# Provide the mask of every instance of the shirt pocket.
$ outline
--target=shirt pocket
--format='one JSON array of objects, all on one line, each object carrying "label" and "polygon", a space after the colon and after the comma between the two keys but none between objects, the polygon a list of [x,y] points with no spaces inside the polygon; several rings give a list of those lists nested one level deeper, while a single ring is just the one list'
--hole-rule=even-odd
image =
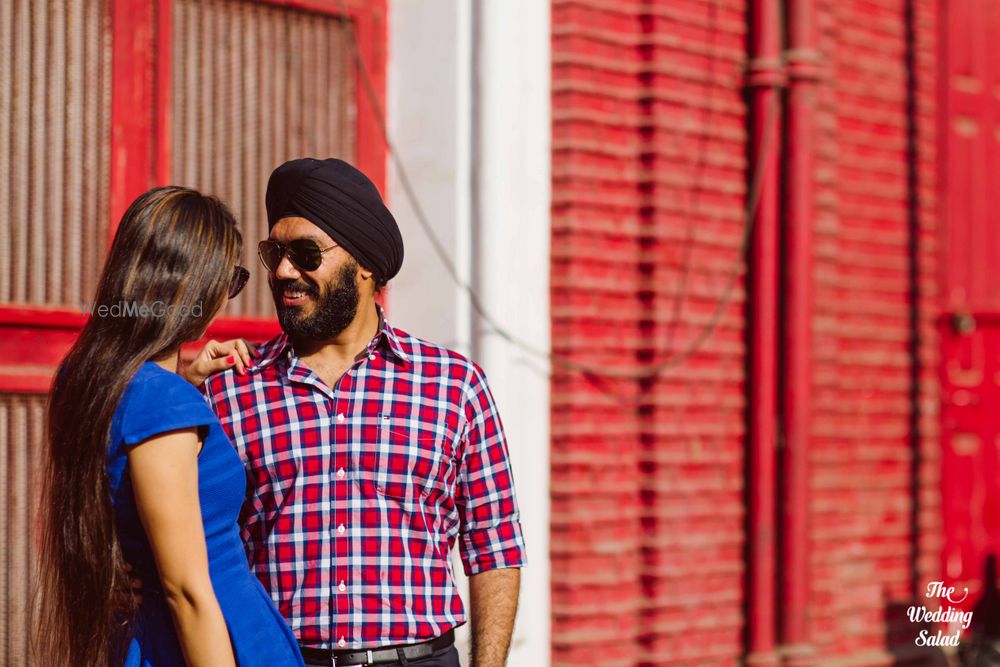
[{"label": "shirt pocket", "polygon": [[435,423],[383,414],[379,414],[377,420],[377,441],[369,451],[362,454],[361,473],[370,479],[377,494],[400,501],[414,502],[445,491],[449,486],[454,474],[453,448],[451,439],[441,432]]}]

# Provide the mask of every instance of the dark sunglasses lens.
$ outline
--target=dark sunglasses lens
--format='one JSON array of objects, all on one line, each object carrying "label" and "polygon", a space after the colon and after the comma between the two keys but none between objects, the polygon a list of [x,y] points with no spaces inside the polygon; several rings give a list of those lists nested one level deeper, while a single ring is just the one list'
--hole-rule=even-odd
[{"label": "dark sunglasses lens", "polygon": [[272,272],[276,270],[285,251],[281,245],[271,241],[261,241],[258,246],[258,254],[262,263],[267,270]]},{"label": "dark sunglasses lens", "polygon": [[249,271],[240,265],[235,268],[234,274],[228,295],[230,299],[235,298],[242,290],[246,284],[249,278]]},{"label": "dark sunglasses lens", "polygon": [[307,271],[312,271],[319,267],[322,261],[322,253],[318,244],[314,241],[306,239],[292,241],[288,246],[288,252],[291,260],[300,268]]}]

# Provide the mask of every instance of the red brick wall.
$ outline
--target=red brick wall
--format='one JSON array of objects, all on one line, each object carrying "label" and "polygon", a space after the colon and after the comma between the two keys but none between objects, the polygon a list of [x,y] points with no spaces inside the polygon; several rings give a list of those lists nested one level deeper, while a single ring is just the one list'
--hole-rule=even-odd
[{"label": "red brick wall", "polygon": [[[552,0],[553,151],[552,330],[554,352],[611,372],[649,368],[651,357],[681,353],[698,337],[723,298],[730,270],[742,271],[716,331],[689,361],[650,380],[584,374],[557,366],[552,386],[552,569],[554,665],[736,665],[743,654],[745,325],[741,249],[747,179],[747,115],[743,97],[748,3],[736,0],[588,1]],[[918,219],[911,234],[905,0],[817,0],[824,79],[820,83],[816,165],[814,377],[810,628],[820,665],[888,665],[890,652],[912,648],[915,628],[901,618],[917,587],[937,575],[940,544],[937,368],[938,344],[933,325],[937,312],[936,111],[935,0],[915,0]],[[911,268],[917,265],[918,368],[911,353]],[[920,404],[917,485],[913,476],[913,395]]]},{"label": "red brick wall", "polygon": [[887,648],[913,652],[917,628],[903,617],[913,598],[912,573],[916,561],[921,582],[936,572],[941,528],[938,506],[937,343],[932,321],[936,315],[937,216],[935,209],[935,20],[932,0],[915,1],[919,199],[916,261],[919,269],[920,442],[918,541],[912,533],[913,487],[911,424],[914,368],[910,351],[911,278],[908,130],[905,0],[819,1],[819,23],[825,76],[820,88],[819,134],[817,148],[816,285],[812,508],[813,579],[810,618],[811,633],[823,665],[840,656],[850,665],[888,664]]},{"label": "red brick wall", "polygon": [[553,194],[552,332],[554,352],[609,370],[649,368],[649,359],[686,350],[712,319],[734,270],[741,271],[713,336],[686,364],[651,380],[590,377],[556,367],[552,398],[552,549],[553,665],[734,664],[741,651],[743,556],[744,325],[741,249],[746,181],[746,108],[742,98],[746,19],[742,0],[552,1]]},{"label": "red brick wall", "polygon": [[940,122],[938,103],[942,72],[939,63],[938,32],[941,26],[940,4],[934,0],[916,0],[914,4],[916,85],[915,105],[918,149],[917,189],[918,197],[916,244],[919,250],[917,258],[917,280],[919,296],[918,345],[918,428],[920,432],[917,479],[917,534],[916,575],[921,591],[927,582],[941,577],[941,555],[943,539],[943,518],[941,514],[941,440],[939,375],[941,363],[941,346],[936,323],[943,309],[940,278],[941,241],[945,223],[939,209],[939,178],[938,129]]}]

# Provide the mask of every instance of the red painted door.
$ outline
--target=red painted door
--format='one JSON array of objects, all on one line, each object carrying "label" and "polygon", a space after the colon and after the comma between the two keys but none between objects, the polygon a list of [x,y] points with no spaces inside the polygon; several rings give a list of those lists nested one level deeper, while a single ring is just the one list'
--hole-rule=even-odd
[{"label": "red painted door", "polygon": [[1000,315],[982,315],[977,316],[957,316],[944,323],[942,365],[942,437],[943,453],[942,492],[945,533],[944,572],[953,586],[969,587],[972,600],[980,588],[986,554],[1000,555],[1000,416]]},{"label": "red painted door", "polygon": [[951,584],[970,588],[969,604],[974,602],[982,584],[985,556],[1000,553],[1000,288],[995,278],[1000,262],[1000,113],[1000,62],[992,48],[1000,39],[1000,0],[958,0],[942,4],[941,154],[943,233],[942,276],[944,316],[940,320],[942,347],[942,486],[944,534],[943,572]]}]

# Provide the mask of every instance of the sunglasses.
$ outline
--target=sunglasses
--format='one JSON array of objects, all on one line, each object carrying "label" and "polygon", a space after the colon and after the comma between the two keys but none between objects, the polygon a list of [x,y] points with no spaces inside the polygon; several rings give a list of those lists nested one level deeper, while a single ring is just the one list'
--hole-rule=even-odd
[{"label": "sunglasses", "polygon": [[231,284],[229,289],[228,298],[231,299],[235,298],[242,290],[247,283],[250,275],[249,271],[244,267],[237,265],[234,270],[234,273]]},{"label": "sunglasses", "polygon": [[258,255],[265,268],[270,272],[276,271],[283,257],[287,256],[291,263],[301,270],[312,271],[318,268],[322,262],[322,254],[338,246],[336,244],[325,249],[321,249],[318,243],[310,239],[296,239],[286,244],[282,244],[276,241],[268,240],[261,241],[258,246]]}]

